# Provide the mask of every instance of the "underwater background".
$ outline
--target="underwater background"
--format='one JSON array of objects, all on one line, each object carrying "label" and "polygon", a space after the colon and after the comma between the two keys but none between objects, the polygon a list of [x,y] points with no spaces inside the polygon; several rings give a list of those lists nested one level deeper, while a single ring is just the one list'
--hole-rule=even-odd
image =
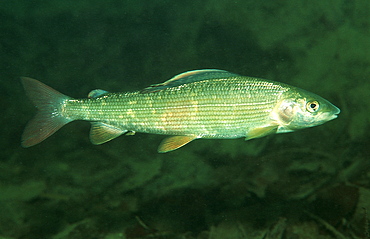
[{"label": "underwater background", "polygon": [[[93,238],[113,239],[118,238],[247,239],[330,238],[369,238],[370,186],[370,0],[237,1],[217,0],[192,1],[94,0],[47,0],[13,1],[5,0],[0,2],[0,84],[1,88],[0,201],[0,239],[52,238],[56,239]],[[98,88],[113,92],[136,91],[152,84],[162,82],[181,72],[206,68],[221,69],[240,74],[284,82],[318,94],[342,109],[338,118],[321,126],[286,134],[274,135],[246,142],[242,139],[230,140],[198,140],[169,154],[158,154],[156,148],[164,136],[143,134],[120,137],[103,145],[93,146],[88,137],[90,123],[79,121],[69,124],[40,144],[27,149],[20,147],[20,138],[27,121],[32,118],[36,110],[23,91],[19,77],[24,76],[35,78],[65,94],[77,98],[85,98],[89,91]]]}]

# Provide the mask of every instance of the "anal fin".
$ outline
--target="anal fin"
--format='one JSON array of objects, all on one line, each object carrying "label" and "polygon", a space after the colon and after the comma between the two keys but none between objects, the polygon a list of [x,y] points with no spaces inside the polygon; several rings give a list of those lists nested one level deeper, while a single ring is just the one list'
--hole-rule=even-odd
[{"label": "anal fin", "polygon": [[271,134],[276,133],[277,129],[278,129],[278,125],[270,125],[272,126],[261,127],[253,129],[248,132],[246,137],[245,140],[249,140],[254,138],[258,138]]},{"label": "anal fin", "polygon": [[158,152],[160,153],[164,153],[172,151],[177,149],[187,144],[197,138],[199,137],[195,136],[171,136],[164,139],[161,143],[158,148]]},{"label": "anal fin", "polygon": [[114,126],[105,123],[99,122],[91,122],[92,128],[91,126],[90,135],[90,140],[93,144],[97,145],[102,144],[111,140],[129,131],[127,130],[123,130]]}]

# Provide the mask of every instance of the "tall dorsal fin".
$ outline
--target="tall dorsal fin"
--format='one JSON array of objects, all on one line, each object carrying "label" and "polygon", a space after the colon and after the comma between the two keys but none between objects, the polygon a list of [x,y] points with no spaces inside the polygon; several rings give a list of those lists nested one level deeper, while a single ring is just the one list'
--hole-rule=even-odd
[{"label": "tall dorsal fin", "polygon": [[203,69],[201,70],[197,70],[189,71],[179,74],[168,80],[162,83],[152,85],[142,90],[140,93],[150,93],[159,91],[163,89],[170,88],[189,83],[201,81],[210,79],[215,78],[224,78],[228,77],[239,76],[238,74],[228,72],[228,71],[221,70],[215,69]]}]

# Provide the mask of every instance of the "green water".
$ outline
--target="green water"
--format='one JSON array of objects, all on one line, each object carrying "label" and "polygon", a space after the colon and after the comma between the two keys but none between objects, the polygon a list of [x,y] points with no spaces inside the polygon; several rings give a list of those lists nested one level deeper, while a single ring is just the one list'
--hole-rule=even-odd
[{"label": "green water", "polygon": [[[370,0],[307,1],[228,1],[224,0],[186,1],[124,1],[120,0],[62,1],[15,1],[5,0],[0,3],[0,76],[2,114],[1,120],[0,195],[0,238],[151,238],[222,239],[245,238],[369,238],[366,224],[370,208],[369,124],[370,120]],[[20,138],[25,124],[36,111],[23,92],[19,77],[24,76],[35,78],[72,97],[86,97],[89,91],[98,88],[113,92],[139,90],[151,84],[162,82],[183,71],[204,68],[223,69],[243,75],[259,77],[284,82],[318,94],[332,102],[342,110],[338,118],[321,126],[287,134],[274,135],[246,142],[242,139],[234,140],[197,140],[183,148],[167,154],[156,154],[156,148],[164,136],[140,134],[120,137],[106,144],[95,146],[88,141],[89,126],[88,122],[73,122],[39,145],[24,150],[20,145]]]}]

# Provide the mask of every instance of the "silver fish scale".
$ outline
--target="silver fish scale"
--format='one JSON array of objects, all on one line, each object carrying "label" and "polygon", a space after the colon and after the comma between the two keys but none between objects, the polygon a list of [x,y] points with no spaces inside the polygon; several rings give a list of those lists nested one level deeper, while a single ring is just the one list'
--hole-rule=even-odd
[{"label": "silver fish scale", "polygon": [[156,92],[143,94],[139,92],[127,93],[110,93],[98,98],[74,100],[66,100],[62,112],[63,116],[73,120],[80,120],[97,121],[113,125],[123,130],[160,134],[175,135],[194,135],[206,138],[235,138],[245,136],[248,130],[264,126],[269,123],[269,115],[277,103],[281,94],[291,88],[287,85],[276,82],[241,76],[222,79],[212,79],[189,83],[170,88],[166,88]]}]

